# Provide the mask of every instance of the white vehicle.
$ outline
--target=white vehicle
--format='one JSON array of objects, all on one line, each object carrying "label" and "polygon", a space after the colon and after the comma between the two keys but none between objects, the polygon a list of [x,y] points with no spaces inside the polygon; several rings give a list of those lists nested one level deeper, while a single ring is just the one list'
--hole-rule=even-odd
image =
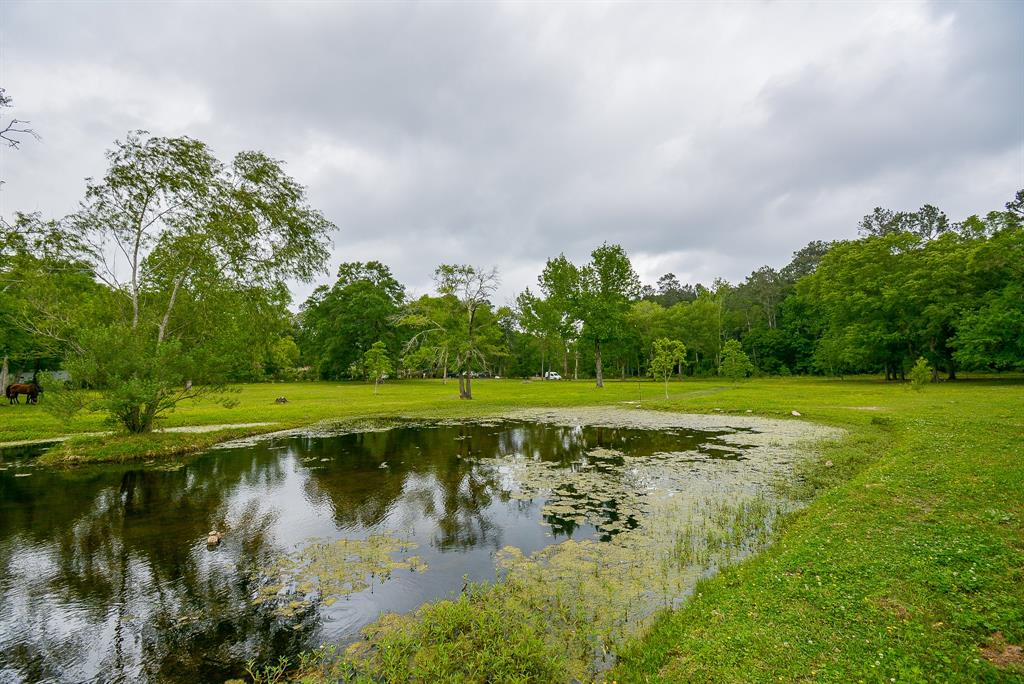
[{"label": "white vehicle", "polygon": [[547,371],[544,375],[545,380],[561,380],[562,378],[559,373],[552,371]]}]

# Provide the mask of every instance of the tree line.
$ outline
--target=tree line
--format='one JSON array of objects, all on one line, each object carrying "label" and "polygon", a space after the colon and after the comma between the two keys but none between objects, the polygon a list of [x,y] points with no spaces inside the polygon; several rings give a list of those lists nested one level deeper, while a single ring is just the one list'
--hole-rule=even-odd
[{"label": "tree line", "polygon": [[642,285],[623,246],[602,243],[580,264],[560,254],[547,260],[535,283],[504,306],[493,301],[500,275],[492,268],[458,264],[437,265],[433,292],[412,298],[387,266],[379,261],[342,263],[333,284],[319,287],[293,313],[287,280],[310,281],[326,267],[328,239],[335,226],[308,202],[304,188],[286,174],[281,163],[259,152],[244,152],[221,162],[201,140],[153,137],[140,130],[117,142],[107,154],[107,172],[88,181],[78,211],[57,220],[24,213],[0,224],[0,355],[18,371],[66,370],[70,380],[46,394],[51,410],[99,409],[130,431],[145,432],[180,400],[208,394],[230,404],[230,383],[270,379],[381,379],[385,376],[452,378],[464,398],[472,398],[473,379],[482,375],[593,378],[600,387],[607,377],[702,375],[885,373],[887,379],[902,378],[920,357],[952,379],[960,369],[1024,369],[1024,190],[1001,209],[953,222],[932,205],[911,212],[876,209],[861,220],[858,239],[807,244],[783,268],[759,267],[740,283],[685,284],[669,272],[652,285]]},{"label": "tree line", "polygon": [[563,255],[548,259],[534,287],[523,290],[511,306],[496,306],[484,298],[475,311],[472,353],[462,312],[464,301],[440,284],[437,293],[410,300],[387,266],[378,262],[342,264],[334,286],[320,288],[304,303],[293,324],[302,362],[322,379],[364,378],[363,354],[375,342],[384,342],[400,375],[442,377],[455,373],[492,373],[509,376],[541,376],[553,369],[563,377],[594,377],[599,387],[608,373],[621,378],[665,374],[658,350],[669,340],[683,345],[673,371],[693,375],[715,375],[747,358],[742,374],[828,374],[884,373],[888,379],[901,379],[920,357],[953,380],[958,369],[1002,371],[1024,367],[1024,189],[1005,208],[953,222],[931,204],[911,213],[876,209],[859,222],[859,239],[808,243],[781,269],[762,265],[740,283],[683,284],[670,272],[651,285],[642,286],[622,246],[605,244],[595,248],[588,263],[574,264]]}]

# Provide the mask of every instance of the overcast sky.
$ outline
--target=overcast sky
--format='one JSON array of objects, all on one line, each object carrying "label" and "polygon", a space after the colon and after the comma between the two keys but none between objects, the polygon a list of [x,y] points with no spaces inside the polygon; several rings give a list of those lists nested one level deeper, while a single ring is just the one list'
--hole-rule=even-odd
[{"label": "overcast sky", "polygon": [[955,219],[1001,207],[1024,182],[1024,2],[916,3],[761,3],[553,4],[415,3],[321,4],[16,2],[0,2],[0,83],[15,100],[15,117],[29,119],[44,139],[0,152],[0,214],[34,210],[57,218],[75,209],[87,177],[103,175],[105,149],[132,129],[203,139],[222,160],[243,149],[260,149],[285,162],[290,173],[309,188],[311,203],[337,225],[330,275],[292,289],[299,301],[317,284],[331,282],[339,261],[380,259],[415,293],[429,292],[431,271],[442,261],[499,266],[503,280],[501,302],[534,281],[546,258],[562,253],[580,262],[602,241],[622,243],[646,283],[671,270],[684,282],[737,281],[762,264],[781,266],[809,240],[854,237],[858,219],[876,206],[911,209],[933,202]]}]

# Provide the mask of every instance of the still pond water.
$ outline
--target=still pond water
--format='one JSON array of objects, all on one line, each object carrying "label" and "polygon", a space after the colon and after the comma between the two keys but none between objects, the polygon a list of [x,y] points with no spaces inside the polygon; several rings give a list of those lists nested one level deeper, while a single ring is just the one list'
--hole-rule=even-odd
[{"label": "still pond water", "polygon": [[[182,464],[138,464],[58,470],[34,467],[31,453],[0,452],[0,682],[52,682],[77,681],[219,682],[243,674],[246,660],[256,655],[264,662],[328,641],[345,643],[385,611],[407,612],[427,601],[457,594],[466,581],[494,580],[496,551],[514,545],[527,554],[568,538],[605,540],[636,525],[635,511],[605,494],[596,509],[582,514],[535,491],[538,483],[516,483],[517,471],[501,464],[524,460],[542,463],[546,473],[587,469],[626,474],[630,459],[660,454],[715,470],[745,459],[735,430],[655,430],[567,426],[519,421],[458,424],[406,424],[386,430],[325,437],[285,437],[203,454]],[[417,566],[335,601],[316,603],[313,609],[282,617],[279,601],[254,602],[268,584],[267,568],[317,540],[325,543],[386,535],[413,543]],[[562,488],[562,500],[586,499],[587,492]],[[224,540],[213,549],[206,544],[209,530],[221,531]],[[284,584],[279,593],[289,600],[307,590]]]}]

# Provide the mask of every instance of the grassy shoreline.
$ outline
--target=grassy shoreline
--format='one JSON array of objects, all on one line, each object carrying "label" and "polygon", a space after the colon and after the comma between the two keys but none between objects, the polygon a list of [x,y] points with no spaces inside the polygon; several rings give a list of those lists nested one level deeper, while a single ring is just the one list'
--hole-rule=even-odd
[{"label": "grassy shoreline", "polygon": [[821,419],[850,430],[850,437],[827,449],[811,473],[822,492],[807,508],[788,517],[773,547],[703,583],[683,609],[663,614],[648,633],[625,648],[609,678],[620,682],[873,681],[1021,681],[1024,677],[1020,646],[1024,640],[1024,395],[1018,385],[935,385],[920,393],[892,394],[888,411],[865,410],[871,417],[842,414],[843,407],[828,407]]}]

